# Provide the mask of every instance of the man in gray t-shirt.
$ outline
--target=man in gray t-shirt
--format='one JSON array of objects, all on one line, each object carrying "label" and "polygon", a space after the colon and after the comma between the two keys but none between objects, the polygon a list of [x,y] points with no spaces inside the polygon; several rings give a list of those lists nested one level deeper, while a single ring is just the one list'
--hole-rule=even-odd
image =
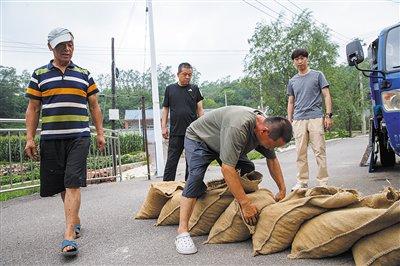
[{"label": "man in gray t-shirt", "polygon": [[203,181],[208,166],[214,159],[220,163],[223,176],[231,192],[239,204],[245,221],[250,224],[255,224],[257,220],[258,210],[245,193],[239,179],[239,171],[241,175],[251,172],[255,169],[254,165],[247,157],[247,153],[255,149],[266,157],[269,171],[279,189],[275,200],[280,200],[286,196],[286,188],[279,162],[273,148],[282,146],[292,139],[292,126],[287,119],[280,117],[266,117],[258,110],[242,106],[229,106],[216,109],[197,119],[187,128],[184,145],[189,174],[182,196],[180,208],[180,221],[177,235],[175,242],[177,251],[182,254],[191,254],[198,252],[188,232],[188,223],[196,201],[207,189]]},{"label": "man in gray t-shirt", "polygon": [[[324,136],[324,129],[329,130],[332,125],[332,102],[329,90],[329,85],[323,73],[315,70],[309,69],[308,64],[308,52],[304,49],[296,49],[292,54],[293,63],[299,72],[289,80],[287,88],[288,100],[288,105],[287,109],[289,122],[292,122],[296,144],[297,156],[297,164],[298,170],[297,183],[292,189],[304,188],[308,187],[309,174],[307,156],[308,143],[310,144],[315,154],[318,166],[317,180],[319,186],[327,186],[328,176],[326,158],[326,148]],[[322,103],[322,95],[325,102],[326,115],[323,114]]]}]

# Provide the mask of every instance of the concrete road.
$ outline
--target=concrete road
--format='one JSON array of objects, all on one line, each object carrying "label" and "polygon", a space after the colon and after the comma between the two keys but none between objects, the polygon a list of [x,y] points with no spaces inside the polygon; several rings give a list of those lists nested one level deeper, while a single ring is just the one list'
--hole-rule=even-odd
[{"label": "concrete road", "polygon": [[[176,234],[176,226],[154,227],[154,220],[134,220],[133,216],[140,207],[146,194],[150,183],[158,180],[147,181],[143,179],[88,186],[83,191],[82,199],[81,218],[83,227],[82,236],[78,241],[81,253],[74,259],[66,259],[59,254],[59,246],[63,236],[64,223],[62,203],[59,197],[44,198],[34,195],[1,203],[1,244],[0,265],[31,264],[51,265],[69,263],[82,265],[139,264],[153,265],[168,264],[193,265],[223,264],[236,265],[262,264],[267,265],[354,265],[351,252],[332,258],[317,260],[290,260],[286,258],[288,250],[277,254],[253,257],[251,241],[231,244],[209,245],[202,245],[207,236],[194,238],[199,251],[196,255],[186,256],[177,254],[174,245],[174,238]],[[400,187],[400,164],[388,171],[369,174],[367,167],[359,167],[358,164],[365,148],[367,136],[330,141],[327,148],[329,170],[331,177],[331,184],[346,188],[354,188],[366,195],[378,192],[389,183],[398,188]],[[284,173],[288,189],[295,184],[295,150],[289,150],[278,154]],[[264,174],[262,186],[277,192],[276,187],[267,172],[264,160],[255,161],[257,170]],[[310,153],[311,176],[312,180],[311,185],[315,183],[315,157]],[[221,177],[218,167],[210,167],[206,178]],[[179,167],[178,179],[183,179],[183,168]]]}]

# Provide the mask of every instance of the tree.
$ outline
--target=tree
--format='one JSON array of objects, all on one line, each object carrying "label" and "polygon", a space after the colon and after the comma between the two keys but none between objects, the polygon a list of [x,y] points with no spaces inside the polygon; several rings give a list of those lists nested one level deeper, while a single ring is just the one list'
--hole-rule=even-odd
[{"label": "tree", "polygon": [[17,74],[15,68],[11,67],[0,66],[0,118],[24,118],[24,115],[27,104],[27,100],[24,96],[26,88],[30,79],[30,74],[25,71],[20,75]]},{"label": "tree", "polygon": [[310,19],[311,12],[306,11],[293,18],[289,25],[285,25],[282,16],[270,24],[262,23],[258,23],[253,36],[249,39],[250,49],[249,53],[246,57],[245,69],[249,77],[251,77],[255,83],[252,87],[258,87],[261,82],[262,94],[266,104],[272,111],[275,115],[286,115],[287,98],[286,93],[286,87],[288,80],[297,72],[293,66],[290,56],[293,50],[300,47],[306,48],[310,52],[309,60],[311,69],[312,68],[327,72],[334,67],[338,52],[338,46],[330,40],[329,32],[326,26],[317,26],[314,21]]}]

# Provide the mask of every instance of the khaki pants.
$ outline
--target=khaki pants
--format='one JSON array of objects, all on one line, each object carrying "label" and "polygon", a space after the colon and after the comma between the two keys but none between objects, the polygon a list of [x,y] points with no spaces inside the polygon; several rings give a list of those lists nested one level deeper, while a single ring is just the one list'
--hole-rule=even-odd
[{"label": "khaki pants", "polygon": [[294,133],[297,153],[297,165],[298,171],[297,178],[298,182],[307,183],[309,178],[309,171],[307,155],[308,144],[310,144],[315,155],[318,167],[317,180],[320,182],[327,182],[328,178],[327,166],[326,157],[326,146],[325,142],[324,133],[323,118],[315,118],[317,119],[299,120],[294,120],[292,124]]}]

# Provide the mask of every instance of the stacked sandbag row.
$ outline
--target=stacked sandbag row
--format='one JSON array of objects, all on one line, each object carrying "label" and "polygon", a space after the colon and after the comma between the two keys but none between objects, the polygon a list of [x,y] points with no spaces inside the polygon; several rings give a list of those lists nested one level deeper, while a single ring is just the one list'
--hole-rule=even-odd
[{"label": "stacked sandbag row", "polygon": [[[221,215],[233,201],[233,196],[224,180],[215,180],[207,183],[207,192],[196,201],[189,223],[189,231],[192,236],[208,235],[213,226]],[[158,182],[151,185],[149,192],[141,208],[135,218],[138,219],[151,219],[158,218],[156,225],[175,225],[179,223],[180,201],[184,184],[183,182]],[[262,175],[258,172],[254,171],[241,177],[240,181],[246,193],[253,193],[258,190],[258,186],[262,179]],[[269,203],[270,199],[267,198],[264,200]]]},{"label": "stacked sandbag row", "polygon": [[344,190],[332,187],[317,187],[309,190],[303,189],[296,190],[292,192],[280,202],[268,206],[262,210],[252,238],[254,255],[269,254],[284,250],[290,246],[297,232],[302,224],[306,221],[327,211],[332,209],[345,207],[358,201],[358,195],[356,191],[350,190]]},{"label": "stacked sandbag row", "polygon": [[[209,182],[207,191],[196,203],[188,225],[191,236],[209,235],[206,243],[227,243],[243,241],[252,238],[254,255],[269,254],[281,251],[292,246],[291,253],[288,257],[292,259],[303,258],[319,258],[335,256],[352,248],[354,259],[357,265],[400,265],[400,192],[391,188],[386,188],[383,192],[365,197],[361,199],[356,190],[348,190],[332,187],[318,187],[310,189],[300,189],[292,192],[280,202],[275,202],[273,194],[266,189],[257,188],[263,176],[255,171],[240,178],[247,195],[260,212],[259,218],[256,226],[246,225],[241,215],[240,206],[233,197],[224,181],[220,180]],[[151,219],[158,218],[157,225],[175,225],[179,223],[179,208],[184,182],[161,182],[152,184],[146,200],[136,218],[141,219]]]},{"label": "stacked sandbag row", "polygon": [[158,218],[165,204],[173,197],[175,192],[183,190],[185,183],[180,181],[173,181],[169,182],[163,182],[151,183],[150,188],[145,200],[135,218],[138,219],[154,219]]},{"label": "stacked sandbag row", "polygon": [[[391,188],[387,188],[383,192],[365,197],[360,201],[343,209],[333,211],[322,214],[303,224],[297,233],[292,244],[292,249],[289,258],[316,258],[329,257],[337,255],[347,251],[359,240],[362,241],[353,247],[353,253],[357,265],[370,265],[377,260],[383,260],[386,255],[391,258],[397,256],[397,259],[392,260],[393,265],[400,265],[399,248],[400,234],[389,235],[397,230],[396,224],[400,223],[400,209],[399,192]],[[382,240],[380,244],[373,242],[378,240]],[[386,229],[388,231],[379,232]]]}]

